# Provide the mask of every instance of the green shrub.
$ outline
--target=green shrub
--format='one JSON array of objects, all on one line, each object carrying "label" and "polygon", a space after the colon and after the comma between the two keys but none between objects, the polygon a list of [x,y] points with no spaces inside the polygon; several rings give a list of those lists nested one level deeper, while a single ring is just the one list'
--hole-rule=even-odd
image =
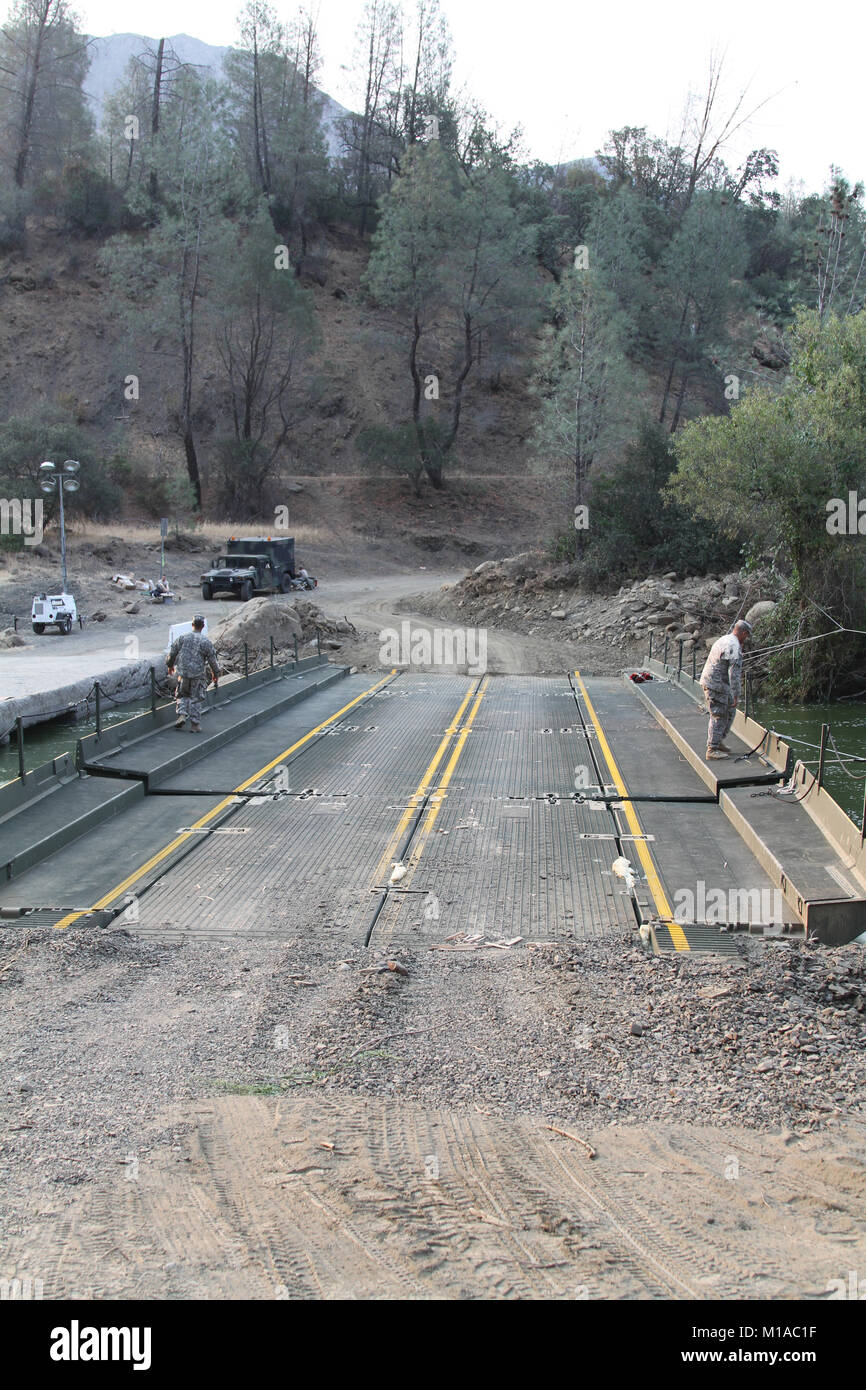
[{"label": "green shrub", "polygon": [[[425,468],[415,427],[410,421],[396,426],[370,426],[361,430],[357,437],[357,446],[370,468],[379,468],[406,475],[413,484],[416,493],[420,493]],[[437,422],[431,419],[423,422],[422,429],[425,449],[432,460],[442,464],[441,438],[443,431]]]},{"label": "green shrub", "polygon": [[108,236],[120,227],[122,216],[122,195],[109,179],[82,159],[76,157],[69,160],[60,171],[47,174],[40,180],[36,190],[36,203],[41,211],[51,213],[59,218],[67,230],[85,237]]},{"label": "green shrub", "polygon": [[218,440],[214,448],[207,480],[206,497],[208,514],[218,519],[238,520],[251,519],[271,513],[279,501],[274,467],[268,455],[253,441],[229,436]]},{"label": "green shrub", "polygon": [[30,205],[30,199],[27,193],[14,187],[5,187],[0,192],[0,253],[6,254],[24,249],[26,245],[26,220]]},{"label": "green shrub", "polygon": [[653,422],[643,421],[637,440],[627,447],[619,463],[592,480],[589,498],[589,525],[586,531],[565,533],[556,539],[553,548],[556,559],[576,561],[582,582],[590,587],[603,587],[650,572],[672,570],[682,573],[702,573],[740,563],[740,543],[720,538],[707,523],[694,522],[680,505],[666,505],[661,493],[676,465],[669,433]]},{"label": "green shrub", "polygon": [[179,470],[165,467],[156,472],[135,470],[125,459],[118,464],[126,476],[125,486],[128,499],[135,509],[152,518],[168,517],[176,521],[188,521],[197,510],[197,506],[194,490],[186,474]]},{"label": "green shrub", "polygon": [[[112,519],[120,513],[123,502],[123,490],[112,475],[111,467],[102,455],[100,437],[75,423],[68,412],[57,406],[43,406],[0,423],[0,495],[40,498],[39,477],[41,461],[50,460],[59,468],[67,458],[77,459],[81,465],[78,477],[80,490],[65,499],[69,522],[81,517],[100,522]],[[50,523],[59,513],[56,493],[44,497],[46,521]]]}]

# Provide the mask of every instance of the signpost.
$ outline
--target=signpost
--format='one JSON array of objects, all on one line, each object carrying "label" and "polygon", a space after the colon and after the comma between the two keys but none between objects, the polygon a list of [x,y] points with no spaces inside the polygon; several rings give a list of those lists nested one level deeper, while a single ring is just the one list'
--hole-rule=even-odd
[{"label": "signpost", "polygon": [[163,517],[160,521],[161,549],[161,565],[160,578],[164,581],[165,556],[164,549],[164,545],[168,530],[168,518]]}]

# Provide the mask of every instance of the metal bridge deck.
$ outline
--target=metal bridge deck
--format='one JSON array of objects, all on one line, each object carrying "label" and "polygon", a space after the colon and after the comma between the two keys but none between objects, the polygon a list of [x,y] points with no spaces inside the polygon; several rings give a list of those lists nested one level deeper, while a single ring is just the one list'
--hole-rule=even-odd
[{"label": "metal bridge deck", "polygon": [[[681,902],[691,903],[687,931],[674,924],[657,932],[658,947],[682,950],[724,948],[713,924],[730,919],[727,907],[742,890],[757,896],[759,919],[778,920],[772,882],[700,780],[631,689],[619,680],[401,674],[348,677],[255,725],[191,765],[166,768],[131,808],[0,887],[0,909],[41,905],[55,909],[40,918],[65,927],[89,909],[97,922],[129,902],[122,924],[141,934],[287,936],[327,932],[380,947],[392,941],[440,942],[455,934],[568,940],[635,929],[639,920],[665,920]],[[635,868],[634,890],[611,867],[624,855]],[[598,796],[606,787],[611,804],[576,800],[575,791]],[[164,731],[169,753],[185,735]],[[277,800],[250,795],[278,789]],[[160,769],[148,751],[147,771]]]}]

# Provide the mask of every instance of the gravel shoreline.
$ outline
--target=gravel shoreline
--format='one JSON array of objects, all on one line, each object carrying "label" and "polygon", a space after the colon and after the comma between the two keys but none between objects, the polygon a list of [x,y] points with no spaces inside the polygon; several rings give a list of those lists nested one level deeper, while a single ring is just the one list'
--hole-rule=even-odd
[{"label": "gravel shoreline", "polygon": [[81,1185],[115,1176],[159,1143],[179,1147],[184,1127],[160,1119],[170,1106],[217,1094],[315,1094],[397,1097],[431,1107],[474,1108],[503,1117],[534,1115],[577,1132],[604,1124],[637,1125],[661,1120],[809,1133],[863,1111],[866,955],[857,944],[836,950],[781,942],[738,941],[737,956],[652,956],[630,935],[565,945],[521,942],[509,949],[363,951],[356,943],[282,938],[229,943],[197,939],[180,944],[137,938],[121,930],[70,929],[61,936],[50,929],[5,926],[0,941],[0,1025],[6,1118],[0,1149],[0,1234],[22,1233],[33,1210],[48,1215],[74,1200]]}]

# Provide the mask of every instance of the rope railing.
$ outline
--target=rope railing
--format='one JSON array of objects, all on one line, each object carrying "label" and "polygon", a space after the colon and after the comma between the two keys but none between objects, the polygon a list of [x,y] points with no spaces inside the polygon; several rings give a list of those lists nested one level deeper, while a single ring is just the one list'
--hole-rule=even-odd
[{"label": "rope railing", "polygon": [[[836,767],[852,781],[864,785],[864,803],[860,826],[861,844],[866,838],[866,774],[856,774],[850,771],[850,764],[866,764],[866,756],[851,753],[839,747],[829,724],[823,723],[821,743],[816,744],[793,734],[782,733],[778,730],[765,731],[757,747],[738,757],[737,761],[746,760],[759,750],[771,732],[788,744],[817,753],[817,757],[798,755],[799,761],[812,772],[815,780],[801,793],[797,794],[792,784],[751,795],[772,795],[787,800],[800,801],[816,787],[819,792],[824,786],[825,774],[829,768]],[[809,638],[744,654],[744,668],[750,659],[816,639]],[[749,669],[744,669],[745,715],[750,716],[750,692]],[[678,639],[678,657],[677,680],[681,677],[683,670],[683,642]],[[662,657],[657,657],[666,667],[671,636],[666,632]],[[653,658],[654,634],[649,632],[648,660]],[[835,635],[839,632],[856,632],[838,625],[833,632],[821,636]],[[695,677],[695,655],[693,651],[693,680]],[[836,621],[826,614],[830,621]]]},{"label": "rope railing", "polygon": [[[95,701],[96,734],[101,734],[101,712],[103,700],[117,707],[133,703],[129,698],[121,699],[105,691],[97,678],[87,692],[78,699],[52,710],[40,710],[38,723],[45,723],[75,711],[81,705]],[[157,697],[167,701],[173,698],[176,690],[176,680],[173,676],[159,681],[156,676],[156,666],[149,666],[151,709],[155,714]],[[0,741],[4,741],[16,732],[18,746],[19,775],[24,782],[28,774],[25,769],[23,752],[24,736],[23,716],[19,715],[0,731]],[[256,671],[250,669],[250,653],[249,644],[245,642],[243,646],[243,679],[248,680]],[[256,669],[272,669],[275,664],[275,655],[278,650],[273,635],[269,636],[268,658],[265,665]],[[315,636],[317,655],[321,659],[322,652],[320,628],[316,627]],[[298,639],[293,637],[293,666],[297,666],[299,660]]]}]

